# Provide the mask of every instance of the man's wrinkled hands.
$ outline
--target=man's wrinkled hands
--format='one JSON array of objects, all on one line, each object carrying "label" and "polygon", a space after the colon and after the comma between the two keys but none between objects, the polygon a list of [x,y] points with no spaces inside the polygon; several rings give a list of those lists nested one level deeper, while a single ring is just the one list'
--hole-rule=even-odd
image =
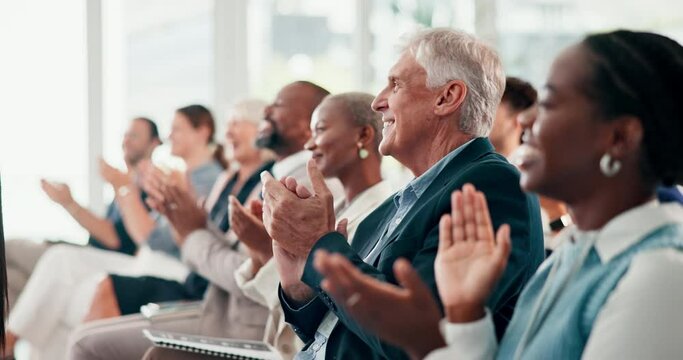
[{"label": "man's wrinkled hands", "polygon": [[267,172],[261,173],[264,200],[263,209],[263,221],[268,232],[277,245],[292,255],[300,257],[307,257],[312,247],[319,238],[335,229],[335,217],[333,205],[333,197],[326,185],[323,176],[313,160],[309,160],[307,165],[308,173],[312,186],[312,191],[310,191],[290,177],[279,181]]}]

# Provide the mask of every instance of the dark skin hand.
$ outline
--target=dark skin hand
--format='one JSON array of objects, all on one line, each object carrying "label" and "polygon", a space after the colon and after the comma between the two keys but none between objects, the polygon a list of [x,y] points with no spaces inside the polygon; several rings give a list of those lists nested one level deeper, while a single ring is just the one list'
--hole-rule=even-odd
[{"label": "dark skin hand", "polygon": [[263,224],[262,219],[262,203],[257,200],[252,200],[249,204],[249,208],[244,207],[234,196],[230,196],[230,220],[231,228],[243,244],[247,246],[256,271],[273,257],[272,241]]},{"label": "dark skin hand", "polygon": [[474,321],[484,317],[486,301],[505,269],[511,246],[509,225],[502,225],[495,234],[484,194],[478,191],[470,184],[466,184],[461,191],[455,191],[452,195],[452,213],[443,215],[441,219],[439,231],[439,247],[435,263],[435,275],[440,296],[449,321],[457,323]]},{"label": "dark skin hand", "polygon": [[429,289],[421,280],[408,261],[404,259],[397,260],[394,265],[394,273],[401,287],[379,281],[362,273],[349,262],[345,257],[320,250],[315,255],[315,267],[326,277],[321,286],[327,293],[364,327],[391,343],[405,349],[413,360],[423,358],[432,350],[445,346],[445,342],[439,331],[439,322],[442,316],[436,303]]},{"label": "dark skin hand", "polygon": [[[432,351],[445,345],[438,329],[438,323],[441,316],[429,290],[407,260],[401,259],[394,264],[394,273],[401,287],[379,281],[360,272],[344,256],[318,251],[314,265],[325,278],[321,285],[346,311],[365,327],[387,341],[401,347],[409,353],[412,358],[422,358]],[[494,234],[485,197],[469,184],[452,194],[452,213],[443,215],[439,225],[439,247],[435,265],[435,274],[440,296],[446,312],[447,319],[452,323],[462,323],[475,321],[485,316],[485,302],[505,268],[511,245],[509,226],[504,225]]]}]

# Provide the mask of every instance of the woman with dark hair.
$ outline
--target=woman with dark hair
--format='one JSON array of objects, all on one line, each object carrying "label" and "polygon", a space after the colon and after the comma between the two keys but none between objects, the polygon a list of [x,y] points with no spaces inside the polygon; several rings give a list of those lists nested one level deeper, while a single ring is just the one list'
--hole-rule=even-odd
[{"label": "woman with dark hair", "polygon": [[205,126],[209,131],[209,134],[206,143],[213,147],[212,158],[221,165],[222,168],[227,169],[229,166],[228,160],[225,158],[223,146],[214,140],[216,130],[214,117],[213,116],[209,109],[201,105],[190,105],[176,110],[177,114],[182,114],[195,130]]},{"label": "woman with dark hair", "polygon": [[[194,173],[189,169],[195,169],[209,164],[203,172],[219,172],[215,175],[228,168],[228,163],[224,156],[223,146],[214,142],[215,132],[216,131],[214,117],[208,109],[201,105],[190,105],[177,110],[172,126],[170,137],[172,154],[183,159],[187,166],[190,176],[201,176],[201,174]],[[206,196],[211,190],[213,182],[194,190],[199,196]]]},{"label": "woman with dark hair", "polygon": [[[430,359],[452,358],[579,359],[655,358],[662,359],[679,358],[683,352],[683,312],[679,311],[683,298],[683,207],[677,203],[660,203],[656,198],[657,185],[669,186],[683,179],[683,100],[683,47],[669,38],[656,34],[623,30],[590,36],[563,52],[553,63],[537,113],[520,118],[525,134],[519,158],[522,188],[566,202],[576,222],[561,233],[562,246],[541,266],[522,292],[509,327],[498,345],[485,301],[505,268],[510,248],[509,226],[503,225],[494,236],[484,194],[469,186],[453,194],[453,215],[443,215],[440,228],[440,245],[435,268],[440,297],[447,315],[442,332],[449,347],[429,354]],[[393,288],[363,277],[338,256],[322,254],[315,261],[327,279],[323,287],[346,304],[347,310],[388,341],[399,344],[415,357],[424,357],[444,340],[421,336],[437,326],[439,311],[409,265],[403,261],[396,264],[396,274],[406,289]],[[403,316],[392,322],[397,312]]]}]

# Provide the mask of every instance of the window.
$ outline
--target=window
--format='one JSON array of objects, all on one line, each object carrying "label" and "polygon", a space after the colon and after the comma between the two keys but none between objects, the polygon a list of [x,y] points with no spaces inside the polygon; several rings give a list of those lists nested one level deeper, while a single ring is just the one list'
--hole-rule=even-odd
[{"label": "window", "polygon": [[[124,166],[121,149],[123,135],[131,119],[137,116],[147,116],[157,123],[162,138],[168,136],[175,109],[195,103],[202,104],[213,110],[213,0],[148,0],[144,1],[130,0],[104,0],[104,154],[108,160],[120,167]],[[169,146],[162,146],[153,157],[163,162],[178,162],[171,158]],[[214,114],[219,122],[221,114]]]},{"label": "window", "polygon": [[604,0],[597,1],[579,0],[544,0],[538,1],[496,0],[497,12],[496,25],[498,37],[498,49],[503,61],[507,74],[524,78],[539,86],[544,83],[547,72],[552,61],[562,49],[578,41],[588,33],[614,30],[619,28],[638,29],[658,32],[672,37],[680,42],[683,38],[683,5],[680,1],[662,0],[647,2],[627,0],[616,3]]},{"label": "window", "polygon": [[294,80],[311,80],[333,92],[358,90],[358,78],[354,70],[354,32],[356,28],[356,15],[355,2],[349,1],[342,2],[330,0],[249,0],[248,17],[249,85],[252,95],[270,101],[282,86]]},{"label": "window", "polygon": [[40,189],[39,179],[43,177],[68,183],[76,200],[83,204],[88,204],[87,125],[85,9],[85,2],[81,0],[58,1],[38,0],[0,1],[0,41],[4,54],[0,59],[0,96],[3,112],[0,124],[0,167],[2,171],[3,199],[6,237],[50,238],[85,242],[87,235],[74,221],[67,220],[68,215],[57,205],[53,204]]}]

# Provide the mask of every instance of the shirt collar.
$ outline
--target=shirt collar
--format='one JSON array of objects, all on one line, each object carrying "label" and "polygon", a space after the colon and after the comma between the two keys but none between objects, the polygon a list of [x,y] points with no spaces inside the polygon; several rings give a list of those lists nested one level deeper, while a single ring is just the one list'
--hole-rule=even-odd
[{"label": "shirt collar", "polygon": [[477,138],[474,138],[453,150],[430,167],[426,172],[410,181],[403,189],[394,196],[394,202],[398,208],[400,203],[400,199],[406,191],[412,191],[418,200],[434,180],[448,164],[453,159],[467,147],[470,143]]},{"label": "shirt collar", "polygon": [[273,177],[278,179],[283,176],[287,176],[289,174],[295,169],[302,166],[305,166],[307,160],[311,158],[311,152],[306,150],[302,150],[287,157],[275,163],[272,168]]},{"label": "shirt collar", "polygon": [[622,213],[612,219],[600,230],[582,232],[573,225],[557,236],[562,238],[558,242],[563,242],[572,236],[579,238],[597,236],[595,248],[602,262],[606,263],[629,248],[651,232],[667,224],[683,223],[683,206],[677,203],[661,203],[655,199],[644,204]]}]

